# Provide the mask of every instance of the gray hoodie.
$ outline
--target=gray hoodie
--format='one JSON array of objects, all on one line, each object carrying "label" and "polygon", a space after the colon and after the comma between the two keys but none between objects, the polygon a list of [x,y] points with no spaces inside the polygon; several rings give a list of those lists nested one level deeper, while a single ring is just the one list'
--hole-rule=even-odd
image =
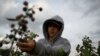
[{"label": "gray hoodie", "polygon": [[[57,16],[55,16],[45,21],[43,25],[43,29],[44,37],[46,38],[42,39],[40,39],[37,43],[36,41],[36,46],[34,50],[31,52],[33,52],[33,56],[68,56],[70,52],[71,47],[69,41],[66,39],[61,37],[61,35],[63,31],[64,27],[64,23],[61,17]],[[48,40],[47,30],[46,29],[46,24],[47,26],[49,21],[59,23],[60,27],[61,26],[60,30],[57,34],[55,39],[51,42]]]}]

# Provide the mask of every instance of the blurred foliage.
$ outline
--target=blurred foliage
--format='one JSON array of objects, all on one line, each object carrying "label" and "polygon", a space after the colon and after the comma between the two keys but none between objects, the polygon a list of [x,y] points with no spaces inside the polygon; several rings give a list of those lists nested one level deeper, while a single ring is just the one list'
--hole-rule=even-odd
[{"label": "blurred foliage", "polygon": [[10,51],[9,49],[4,50],[6,49],[0,49],[0,55],[4,56],[8,56]]},{"label": "blurred foliage", "polygon": [[98,56],[100,56],[100,40],[99,42],[97,52]]},{"label": "blurred foliage", "polygon": [[75,56],[98,56],[99,55],[100,56],[100,46],[98,44],[98,49],[92,45],[92,40],[87,36],[85,36],[82,40],[82,46],[78,44],[76,48],[77,53],[79,54]]},{"label": "blurred foliage", "polygon": [[[10,49],[0,49],[0,55],[3,56],[8,56],[10,53]],[[11,54],[12,52],[12,56],[22,56],[23,55],[22,52],[16,51],[15,53],[12,49]]]}]

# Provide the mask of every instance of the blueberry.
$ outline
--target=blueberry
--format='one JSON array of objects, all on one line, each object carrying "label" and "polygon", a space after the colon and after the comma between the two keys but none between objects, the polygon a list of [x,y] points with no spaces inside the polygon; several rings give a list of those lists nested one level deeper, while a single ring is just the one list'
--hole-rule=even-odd
[{"label": "blueberry", "polygon": [[28,6],[28,2],[26,0],[25,2],[24,0],[23,5]]},{"label": "blueberry", "polygon": [[44,10],[40,7],[39,10],[40,11]]},{"label": "blueberry", "polygon": [[26,12],[28,8],[26,7],[24,7],[23,10],[24,11]]},{"label": "blueberry", "polygon": [[15,26],[15,24],[11,24],[11,28],[14,28]]}]

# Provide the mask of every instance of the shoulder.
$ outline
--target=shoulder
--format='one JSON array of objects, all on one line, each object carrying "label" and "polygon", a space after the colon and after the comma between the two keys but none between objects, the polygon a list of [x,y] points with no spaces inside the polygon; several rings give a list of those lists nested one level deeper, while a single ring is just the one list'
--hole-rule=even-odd
[{"label": "shoulder", "polygon": [[66,38],[61,37],[60,39],[62,43],[65,43],[70,45],[70,43],[68,39]]},{"label": "shoulder", "polygon": [[39,39],[38,41],[39,43],[43,43],[47,40],[43,39]]},{"label": "shoulder", "polygon": [[63,41],[69,42],[70,41],[66,38],[61,37],[60,40]]}]

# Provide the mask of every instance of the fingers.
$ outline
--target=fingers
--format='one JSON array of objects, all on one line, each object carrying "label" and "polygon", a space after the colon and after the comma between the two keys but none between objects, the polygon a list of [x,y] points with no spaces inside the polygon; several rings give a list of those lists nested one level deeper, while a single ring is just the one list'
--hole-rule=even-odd
[{"label": "fingers", "polygon": [[28,47],[32,45],[33,44],[33,40],[32,40],[20,39],[20,41],[15,45],[23,47]]},{"label": "fingers", "polygon": [[16,44],[17,46],[26,47],[24,48],[29,47],[28,43],[24,42],[23,42],[19,42]]},{"label": "fingers", "polygon": [[24,52],[27,52],[32,50],[32,48],[27,48],[19,46],[19,49]]},{"label": "fingers", "polygon": [[27,42],[27,39],[19,39],[20,42]]}]

